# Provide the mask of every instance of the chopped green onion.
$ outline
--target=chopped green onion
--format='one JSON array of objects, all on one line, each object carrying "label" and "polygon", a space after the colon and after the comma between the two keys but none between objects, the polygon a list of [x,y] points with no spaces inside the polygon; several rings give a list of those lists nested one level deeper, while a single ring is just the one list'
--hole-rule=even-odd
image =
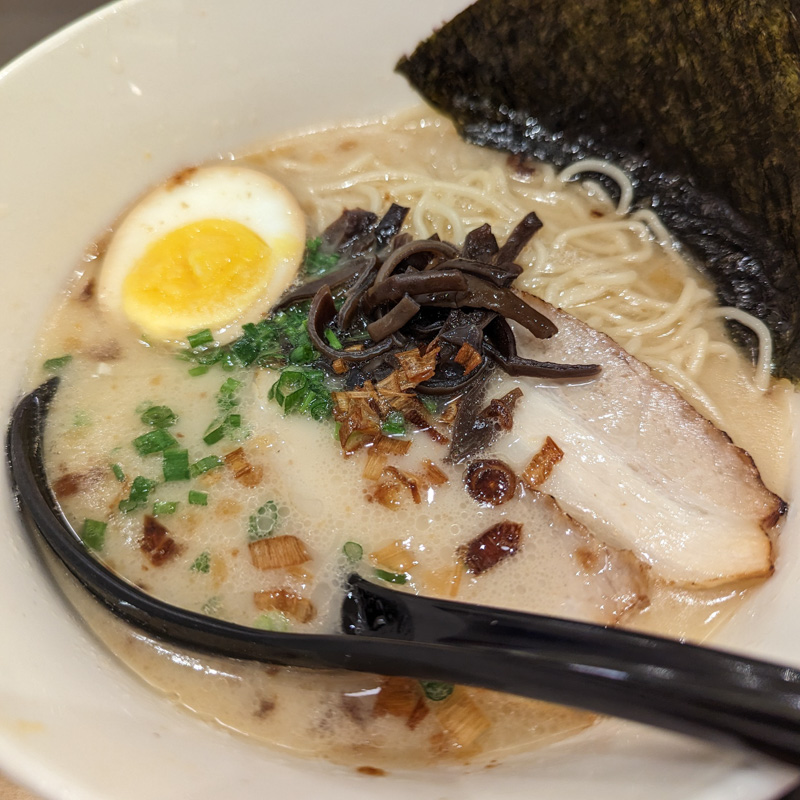
[{"label": "chopped green onion", "polygon": [[283,409],[285,413],[296,413],[307,414],[318,420],[328,417],[332,410],[332,402],[330,392],[325,385],[325,375],[320,370],[314,369],[286,368],[282,373],[280,377],[272,386],[268,395],[269,399],[274,399]]},{"label": "chopped green onion", "polygon": [[190,477],[196,477],[211,470],[223,466],[223,461],[218,456],[213,455],[202,458],[189,467]]},{"label": "chopped green onion", "polygon": [[232,352],[225,352],[218,362],[224,371],[232,371],[238,367],[240,364]]},{"label": "chopped green onion", "polygon": [[258,343],[251,338],[245,335],[231,345],[231,352],[242,366],[248,367],[255,361],[259,354],[259,348]]},{"label": "chopped green onion", "polygon": [[216,596],[212,596],[205,602],[201,608],[202,613],[209,616],[218,616],[219,613],[222,607],[222,601],[220,597]]},{"label": "chopped green onion", "polygon": [[104,543],[105,531],[107,526],[106,522],[86,518],[84,521],[80,535],[80,538],[87,547],[93,550],[102,550]]},{"label": "chopped green onion", "polygon": [[417,395],[423,405],[430,414],[436,414],[438,411],[438,404],[436,400],[432,395]]},{"label": "chopped green onion", "polygon": [[306,377],[301,373],[284,372],[278,383],[276,390],[276,399],[283,408],[284,412],[289,413],[295,410],[300,411],[304,400],[309,392]]},{"label": "chopped green onion", "polygon": [[303,365],[312,363],[316,358],[316,352],[310,343],[304,343],[294,348],[290,353],[288,359],[290,363],[297,365]]},{"label": "chopped green onion", "polygon": [[204,329],[188,336],[187,335],[187,340],[191,348],[196,348],[214,342],[214,338],[210,329]]},{"label": "chopped green onion", "polygon": [[380,579],[395,584],[405,584],[407,581],[407,575],[400,573],[396,573],[380,569],[375,569],[375,575]]},{"label": "chopped green onion", "polygon": [[[262,367],[284,367],[292,351],[298,363],[311,363],[320,356],[311,345],[307,327],[308,302],[304,301],[277,312],[256,324],[248,322],[242,326],[242,336],[230,344],[222,345],[215,342],[182,351],[178,357],[195,365],[189,372],[194,375],[204,374],[208,369],[197,369],[215,364],[228,371],[257,364]],[[191,344],[198,340],[192,338]]]},{"label": "chopped green onion", "polygon": [[168,406],[151,406],[141,414],[141,421],[155,428],[165,428],[173,426],[177,421],[177,416]]},{"label": "chopped green onion", "polygon": [[209,371],[209,366],[205,365],[199,365],[188,370],[188,374],[193,377],[203,375]]},{"label": "chopped green onion", "polygon": [[239,400],[237,396],[237,392],[242,387],[242,382],[229,376],[219,389],[217,396],[217,405],[221,412],[225,413],[229,412],[239,404]]},{"label": "chopped green onion", "polygon": [[321,237],[316,237],[306,241],[306,250],[304,260],[304,269],[307,275],[315,275],[324,273],[329,271],[336,266],[340,258],[339,254],[326,253],[322,252],[322,241]]},{"label": "chopped green onion", "polygon": [[242,386],[242,382],[238,380],[231,377],[232,378],[227,378],[220,388],[220,393],[229,395],[234,393]]},{"label": "chopped green onion", "polygon": [[125,474],[120,464],[116,463],[110,466],[118,482],[124,482],[125,478]]},{"label": "chopped green onion", "polygon": [[361,560],[363,556],[363,547],[356,542],[348,541],[343,545],[343,553],[350,562],[357,562]]},{"label": "chopped green onion", "polygon": [[91,418],[89,414],[85,411],[81,410],[76,413],[73,419],[73,425],[78,428],[83,427],[89,426],[91,423]]},{"label": "chopped green onion", "polygon": [[165,482],[188,480],[190,476],[189,469],[189,459],[188,450],[172,448],[164,451],[162,465],[163,475]]},{"label": "chopped green onion", "polygon": [[277,506],[274,501],[270,500],[263,505],[253,514],[249,517],[248,528],[248,533],[250,541],[254,541],[265,538],[271,535],[278,521],[278,511]]},{"label": "chopped green onion", "polygon": [[311,405],[309,409],[309,412],[312,418],[319,421],[329,416],[332,409],[332,402],[329,395],[325,396],[318,396]]},{"label": "chopped green onion", "polygon": [[220,426],[212,430],[203,437],[203,440],[206,445],[212,445],[220,441],[224,437],[225,431],[224,425],[220,425]]},{"label": "chopped green onion", "polygon": [[129,497],[119,502],[118,506],[121,511],[128,513],[146,505],[149,493],[157,486],[156,482],[141,476],[137,476],[132,483]]},{"label": "chopped green onion", "polygon": [[156,429],[140,436],[133,440],[133,444],[139,454],[143,456],[166,450],[177,445],[177,441],[169,432],[162,428],[156,428]]},{"label": "chopped green onion", "polygon": [[175,513],[178,503],[174,501],[155,501],[153,507],[153,516],[163,516]]},{"label": "chopped green onion", "polygon": [[188,503],[192,505],[196,505],[207,506],[208,493],[194,490],[190,490],[188,494]]},{"label": "chopped green onion", "polygon": [[67,354],[60,357],[52,358],[45,361],[43,365],[43,370],[50,372],[57,372],[69,364],[74,356]]},{"label": "chopped green onion", "polygon": [[254,627],[269,631],[284,632],[290,630],[290,620],[281,612],[275,611],[262,614],[255,620]]},{"label": "chopped green onion", "polygon": [[429,700],[436,701],[442,701],[451,695],[454,689],[453,685],[448,683],[430,680],[420,680],[419,682],[425,695]]},{"label": "chopped green onion", "polygon": [[210,561],[211,557],[209,551],[204,551],[195,559],[190,568],[193,571],[204,573],[208,573],[210,570]]},{"label": "chopped green onion", "polygon": [[390,411],[381,423],[381,429],[384,434],[391,436],[400,436],[405,435],[406,431],[405,419],[402,413],[398,411]]},{"label": "chopped green onion", "polygon": [[235,439],[232,429],[241,427],[241,414],[230,413],[240,404],[237,394],[243,383],[235,378],[229,377],[221,386],[217,394],[217,405],[221,413],[208,427],[203,438],[204,443],[210,446],[220,441],[227,435]]},{"label": "chopped green onion", "polygon": [[304,390],[307,384],[307,378],[303,372],[290,370],[285,370],[281,375],[275,386],[275,396],[281,406],[285,406],[287,400],[291,398],[298,393]]},{"label": "chopped green onion", "polygon": [[341,350],[342,346],[341,342],[333,330],[329,329],[325,329],[324,333],[325,337],[333,349]]}]

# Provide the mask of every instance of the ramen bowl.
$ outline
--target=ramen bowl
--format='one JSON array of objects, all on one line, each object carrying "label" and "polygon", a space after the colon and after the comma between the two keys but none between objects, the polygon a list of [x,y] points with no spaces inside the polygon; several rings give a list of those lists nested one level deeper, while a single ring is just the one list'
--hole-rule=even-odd
[{"label": "ramen bowl", "polygon": [[[232,156],[270,137],[356,119],[373,119],[419,102],[404,80],[392,71],[398,57],[463,7],[464,0],[412,0],[394,5],[354,0],[325,4],[310,0],[127,0],[101,9],[44,42],[0,72],[0,279],[7,329],[1,396],[5,419],[22,391],[26,360],[49,309],[80,262],[84,250],[145,190],[186,165]],[[48,798],[215,798],[224,795],[246,800],[269,793],[338,798],[448,798],[616,798],[766,800],[797,780],[794,771],[751,754],[727,751],[659,731],[608,720],[562,743],[512,758],[491,768],[451,765],[421,770],[411,765],[379,776],[269,748],[193,714],[143,683],[97,640],[63,595],[61,567],[45,563],[20,524],[7,477],[0,500],[4,534],[0,541],[0,768]],[[794,507],[782,531],[777,572],[715,637],[716,645],[797,666],[800,662],[800,558]]]}]

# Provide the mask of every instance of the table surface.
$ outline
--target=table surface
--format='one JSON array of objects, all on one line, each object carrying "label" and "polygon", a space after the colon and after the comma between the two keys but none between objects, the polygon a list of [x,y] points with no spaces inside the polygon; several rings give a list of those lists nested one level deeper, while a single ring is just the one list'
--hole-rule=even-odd
[{"label": "table surface", "polygon": [[[49,34],[70,22],[104,4],[95,0],[0,0],[0,67]],[[24,789],[15,785],[0,773],[0,800],[39,800]],[[782,800],[800,800],[800,788],[785,796]]]}]

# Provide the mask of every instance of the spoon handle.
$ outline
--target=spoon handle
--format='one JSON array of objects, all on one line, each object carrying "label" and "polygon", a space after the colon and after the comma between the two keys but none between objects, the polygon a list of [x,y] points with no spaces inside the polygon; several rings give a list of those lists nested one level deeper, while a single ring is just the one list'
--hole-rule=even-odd
[{"label": "spoon handle", "polygon": [[793,764],[800,764],[800,672],[794,669],[660,637],[555,618],[399,593],[352,575],[351,589],[343,609],[343,627],[350,634],[439,646],[451,680],[578,707],[727,744],[746,746]]}]

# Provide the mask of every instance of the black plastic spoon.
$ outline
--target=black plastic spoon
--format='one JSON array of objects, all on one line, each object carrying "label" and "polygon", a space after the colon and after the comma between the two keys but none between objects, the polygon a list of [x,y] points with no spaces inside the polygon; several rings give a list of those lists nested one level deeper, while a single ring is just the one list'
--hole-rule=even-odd
[{"label": "black plastic spoon", "polygon": [[794,765],[800,765],[800,671],[676,641],[572,621],[417,596],[350,576],[341,611],[342,634],[300,634],[265,631],[222,621],[156,600],[111,571],[91,555],[65,518],[48,485],[41,450],[43,426],[59,380],[52,379],[24,398],[14,411],[8,432],[7,455],[17,503],[30,531],[41,536],[73,575],[115,614],[151,634],[197,650],[235,658],[306,667],[337,668],[468,684],[587,709],[730,745],[745,746]]}]

